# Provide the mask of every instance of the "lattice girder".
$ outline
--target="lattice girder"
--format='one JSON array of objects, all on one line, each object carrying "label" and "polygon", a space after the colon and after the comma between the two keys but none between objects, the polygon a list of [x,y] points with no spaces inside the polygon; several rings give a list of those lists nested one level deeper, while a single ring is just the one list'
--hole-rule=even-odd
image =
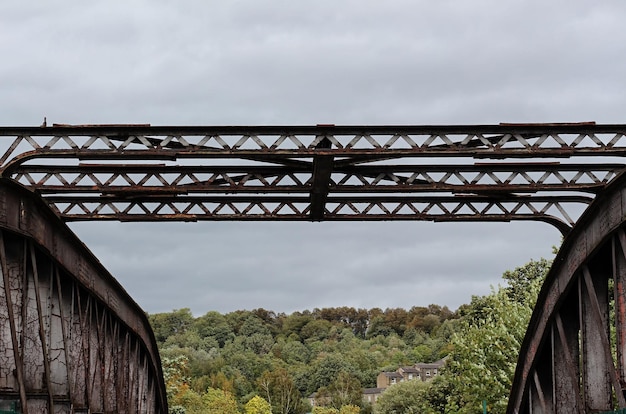
[{"label": "lattice girder", "polygon": [[624,165],[616,161],[626,152],[626,125],[564,124],[448,126],[202,126],[153,127],[145,125],[22,127],[0,127],[0,139],[7,139],[0,158],[2,174],[42,195],[65,220],[235,220],[239,219],[306,220],[522,220],[535,219],[551,222],[566,232],[595,195],[623,171]]}]

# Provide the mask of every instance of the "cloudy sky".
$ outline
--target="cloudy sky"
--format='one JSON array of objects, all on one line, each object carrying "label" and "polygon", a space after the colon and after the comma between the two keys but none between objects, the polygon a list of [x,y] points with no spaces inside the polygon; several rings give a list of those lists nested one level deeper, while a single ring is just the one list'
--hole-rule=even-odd
[{"label": "cloudy sky", "polygon": [[[504,122],[573,122],[624,123],[626,103],[626,1],[453,0],[351,0],[281,1],[267,0],[181,1],[147,0],[79,2],[62,0],[41,2],[0,2],[0,125],[39,125],[45,115],[50,123],[149,123],[153,125],[390,124],[486,124]],[[435,303],[455,308],[499,283],[502,272],[521,265],[532,258],[551,257],[551,246],[560,243],[560,233],[545,223],[490,224],[401,222],[363,223],[208,223],[83,223],[70,226],[148,313],[190,307],[196,316],[213,309],[223,312],[261,307],[281,312],[331,306],[380,307],[412,307]]]}]

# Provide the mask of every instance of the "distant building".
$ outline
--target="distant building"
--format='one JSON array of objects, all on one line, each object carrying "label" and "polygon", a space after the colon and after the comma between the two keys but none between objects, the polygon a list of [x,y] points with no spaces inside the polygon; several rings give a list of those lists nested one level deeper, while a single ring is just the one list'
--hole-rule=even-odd
[{"label": "distant building", "polygon": [[[364,401],[374,405],[385,390],[392,385],[402,382],[416,380],[427,381],[438,375],[441,369],[445,364],[445,358],[432,363],[418,363],[412,366],[401,367],[392,372],[382,372],[377,375],[377,384],[376,388],[364,388],[362,392],[362,397]],[[329,403],[326,401],[318,401],[317,393],[313,393],[307,397],[312,407]]]},{"label": "distant building", "polygon": [[404,381],[404,376],[400,372],[396,371],[394,372],[381,372],[377,377],[377,388],[385,389],[394,384]]},{"label": "distant building", "polygon": [[375,404],[382,393],[385,389],[383,388],[364,388],[363,391],[363,400],[371,404]]},{"label": "distant building", "polygon": [[419,363],[414,366],[419,371],[418,376],[423,380],[421,381],[426,381],[433,378],[433,377],[438,375],[439,371],[445,364],[445,359],[441,359],[437,361],[432,363]]},{"label": "distant building", "polygon": [[401,367],[397,370],[393,372],[381,372],[377,377],[377,388],[364,388],[362,399],[374,405],[382,393],[389,387],[400,382],[415,380],[427,381],[433,378],[439,374],[441,369],[445,364],[445,358],[432,363],[418,363],[412,366]]}]

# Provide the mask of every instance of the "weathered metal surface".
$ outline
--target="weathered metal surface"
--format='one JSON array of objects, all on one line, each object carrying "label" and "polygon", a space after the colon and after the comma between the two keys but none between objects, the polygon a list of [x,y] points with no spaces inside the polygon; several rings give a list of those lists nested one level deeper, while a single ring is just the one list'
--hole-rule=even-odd
[{"label": "weathered metal surface", "polygon": [[[508,412],[538,413],[590,412],[625,407],[626,371],[626,245],[624,164],[619,162],[626,153],[626,125],[570,124],[515,124],[460,126],[242,126],[154,127],[147,125],[110,125],[33,127],[0,127],[0,170],[5,197],[0,196],[0,255],[6,298],[0,304],[0,379],[8,393],[35,411],[60,407],[70,401],[96,412],[135,412],[141,409],[161,410],[166,406],[156,347],[143,314],[88,253],[71,253],[80,242],[64,238],[67,230],[35,204],[39,195],[62,220],[160,221],[165,220],[382,220],[485,221],[540,220],[552,224],[568,236],[543,289],[522,349]],[[10,186],[16,183],[33,191],[29,197]],[[577,225],[578,219],[594,198],[598,198]],[[613,279],[614,292],[610,295],[608,279]],[[616,322],[616,330],[609,329],[609,320]],[[142,395],[150,394],[148,408]]]},{"label": "weathered metal surface", "polygon": [[[199,126],[152,127],[147,125],[115,125],[36,127],[0,127],[0,142],[5,141],[0,159],[1,174],[41,194],[64,220],[390,220],[541,220],[554,224],[565,234],[597,192],[602,190],[625,167],[608,159],[626,154],[626,125],[571,124],[520,124],[453,126]],[[593,157],[593,163],[569,162],[579,157]]]},{"label": "weathered metal surface", "polygon": [[[626,353],[624,295],[626,266],[626,176],[622,175],[599,196],[584,214],[566,239],[543,286],[521,349],[508,407],[508,413],[544,413],[599,412],[626,408],[626,389],[624,357]],[[542,388],[545,394],[542,399],[535,391],[536,387],[534,377],[537,372],[542,380],[550,384]],[[554,367],[550,372],[545,370],[545,365]],[[544,407],[543,401],[553,401]]]},{"label": "weathered metal surface", "polygon": [[72,413],[76,412],[129,413],[167,413],[167,406],[160,362],[155,340],[145,314],[73,234],[37,197],[6,180],[0,180],[0,204],[3,208],[0,217],[0,367],[0,399],[16,401],[23,413]]}]

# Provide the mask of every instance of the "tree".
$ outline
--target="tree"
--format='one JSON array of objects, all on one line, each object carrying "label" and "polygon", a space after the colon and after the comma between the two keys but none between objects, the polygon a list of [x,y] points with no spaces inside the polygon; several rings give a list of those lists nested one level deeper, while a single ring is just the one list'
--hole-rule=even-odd
[{"label": "tree", "polygon": [[205,413],[218,414],[240,414],[236,401],[232,394],[219,389],[209,388],[205,394],[203,394],[202,398],[205,408]]},{"label": "tree", "polygon": [[198,414],[203,412],[203,404],[200,395],[193,391],[189,385],[189,378],[187,374],[188,358],[183,355],[178,355],[173,357],[164,356],[162,359],[163,371],[166,388],[168,403],[172,412],[182,412],[186,414]]},{"label": "tree", "polygon": [[280,352],[281,359],[287,363],[292,365],[298,363],[308,363],[310,356],[310,351],[305,345],[298,341],[288,341],[282,345]]},{"label": "tree", "polygon": [[313,407],[312,414],[360,414],[360,407],[352,405],[346,405],[348,406],[343,406],[339,409],[332,407],[321,407],[319,406]]},{"label": "tree", "polygon": [[[445,373],[453,388],[451,404],[457,404],[459,413],[474,413],[485,399],[490,405],[492,413],[505,413],[508,395],[511,385],[520,348],[542,280],[542,277],[535,277],[528,283],[525,291],[516,291],[513,296],[510,289],[502,288],[485,297],[474,297],[463,318],[460,332],[454,335],[452,342],[453,350],[447,363]],[[531,271],[536,266],[536,262],[530,262],[529,266]]]},{"label": "tree", "polygon": [[427,399],[429,383],[418,380],[406,381],[395,384],[385,390],[383,394],[378,399],[374,407],[375,414],[394,414],[398,413],[409,414],[426,414],[435,413]]},{"label": "tree", "polygon": [[177,310],[167,313],[157,313],[149,316],[149,320],[158,342],[164,342],[171,335],[184,333],[192,324],[194,319],[190,309],[188,308],[182,308],[184,309]]},{"label": "tree", "polygon": [[279,368],[273,371],[265,371],[257,381],[257,384],[264,395],[266,400],[271,404],[274,413],[285,414],[295,414],[300,412],[302,407],[301,399],[301,395],[296,387],[292,378],[285,368]]},{"label": "tree", "polygon": [[228,323],[226,318],[218,312],[214,311],[210,311],[195,320],[193,325],[197,331],[199,336],[203,338],[210,337],[215,339],[220,347],[224,347],[225,343],[233,339],[235,335],[232,328]]},{"label": "tree", "polygon": [[301,330],[300,335],[303,340],[312,341],[320,341],[325,339],[329,337],[329,332],[332,326],[331,322],[323,319],[317,319],[311,321],[304,326]]},{"label": "tree", "polygon": [[551,267],[552,261],[542,258],[539,260],[532,260],[526,264],[511,271],[506,271],[502,277],[507,281],[509,286],[506,289],[507,293],[512,300],[521,303],[526,303],[530,300],[533,304],[537,297],[529,297],[529,292],[535,284],[542,283]]},{"label": "tree", "polygon": [[338,409],[332,407],[316,406],[317,407],[313,407],[312,414],[339,414],[339,410],[336,410]]},{"label": "tree", "polygon": [[251,399],[245,404],[244,409],[245,414],[272,414],[271,409],[271,405],[263,398],[257,395]]},{"label": "tree", "polygon": [[287,337],[293,334],[297,335],[300,340],[301,338],[300,334],[303,327],[313,320],[313,317],[309,314],[303,314],[299,312],[295,312],[288,316],[283,319],[282,328],[282,333]]},{"label": "tree", "polygon": [[254,334],[271,335],[271,333],[269,329],[266,325],[263,320],[254,314],[250,314],[249,316],[244,319],[242,324],[239,330],[238,334],[242,336],[250,336]]},{"label": "tree", "polygon": [[361,384],[357,378],[347,372],[344,371],[339,373],[337,377],[330,383],[328,387],[323,387],[318,390],[317,399],[324,402],[320,405],[327,405],[339,409],[344,406],[351,405],[356,406],[360,406],[362,399],[362,389]]},{"label": "tree", "polygon": [[333,353],[324,356],[321,360],[317,361],[311,368],[309,376],[309,386],[308,391],[313,392],[319,390],[319,388],[328,386],[335,378],[337,378],[340,372],[348,372],[352,373],[354,370],[351,364],[342,354]]},{"label": "tree", "polygon": [[367,330],[366,335],[367,339],[373,338],[377,336],[389,336],[394,330],[385,323],[385,319],[384,315],[375,315],[370,320],[370,324]]}]

